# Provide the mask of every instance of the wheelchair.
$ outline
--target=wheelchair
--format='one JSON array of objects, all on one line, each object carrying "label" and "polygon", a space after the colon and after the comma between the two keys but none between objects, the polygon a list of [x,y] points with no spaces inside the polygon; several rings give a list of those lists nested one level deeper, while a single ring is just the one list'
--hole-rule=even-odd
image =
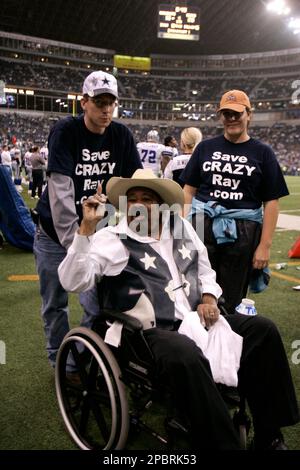
[{"label": "wheelchair", "polygon": [[[55,376],[57,400],[66,429],[77,446],[83,450],[117,450],[126,448],[129,435],[143,430],[154,436],[165,449],[175,449],[178,442],[188,442],[188,427],[183,418],[177,416],[173,409],[168,409],[170,400],[166,401],[167,416],[164,421],[164,432],[158,432],[148,426],[143,419],[154,403],[160,403],[163,396],[167,396],[168,390],[163,390],[156,377],[153,357],[150,349],[144,337],[142,323],[137,319],[121,312],[104,310],[96,320],[92,330],[82,327],[72,329],[65,337],[58,352]],[[246,449],[250,420],[246,412],[245,399],[237,395],[237,390],[222,386],[220,392],[233,414],[233,423],[239,433],[242,449]],[[120,347],[108,346],[103,339],[108,328],[116,320],[123,324]],[[78,384],[68,381],[67,362],[70,354],[78,372]]]}]

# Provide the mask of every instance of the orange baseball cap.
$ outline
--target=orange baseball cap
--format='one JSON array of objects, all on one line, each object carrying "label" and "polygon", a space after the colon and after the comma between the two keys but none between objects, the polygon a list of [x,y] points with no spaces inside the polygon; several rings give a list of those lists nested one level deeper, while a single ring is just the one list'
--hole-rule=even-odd
[{"label": "orange baseball cap", "polygon": [[250,101],[248,97],[245,92],[238,90],[231,90],[227,92],[222,96],[218,110],[217,109],[218,112],[225,109],[230,109],[239,112],[243,112],[245,108],[247,108],[251,109],[251,106]]}]

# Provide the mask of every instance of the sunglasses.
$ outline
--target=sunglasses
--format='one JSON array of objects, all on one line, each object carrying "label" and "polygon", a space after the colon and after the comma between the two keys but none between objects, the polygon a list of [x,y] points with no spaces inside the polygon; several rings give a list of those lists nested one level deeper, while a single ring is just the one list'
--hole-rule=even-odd
[{"label": "sunglasses", "polygon": [[226,120],[234,118],[236,120],[240,119],[244,113],[244,111],[240,112],[235,111],[231,110],[225,110],[220,112]]},{"label": "sunglasses", "polygon": [[97,106],[95,107],[102,108],[108,106],[112,106],[114,105],[116,100],[113,98],[109,98],[98,97],[94,98],[90,98],[90,100]]}]

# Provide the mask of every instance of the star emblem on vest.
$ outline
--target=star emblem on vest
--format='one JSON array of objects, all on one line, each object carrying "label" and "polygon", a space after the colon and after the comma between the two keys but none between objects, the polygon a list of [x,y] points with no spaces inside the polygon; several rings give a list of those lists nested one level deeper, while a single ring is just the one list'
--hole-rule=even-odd
[{"label": "star emblem on vest", "polygon": [[140,259],[145,265],[145,269],[147,270],[151,267],[155,269],[157,269],[157,268],[154,264],[156,257],[152,257],[147,254],[149,253],[145,253],[145,257]]},{"label": "star emblem on vest", "polygon": [[174,284],[174,281],[172,280],[170,280],[167,286],[164,290],[168,295],[169,297],[172,302],[175,302]]},{"label": "star emblem on vest", "polygon": [[184,245],[182,245],[182,248],[178,250],[181,254],[183,260],[187,258],[191,260],[191,254],[190,256],[191,250],[187,249],[188,248]]},{"label": "star emblem on vest", "polygon": [[103,85],[107,85],[108,86],[110,82],[106,77],[102,80],[103,84]]}]

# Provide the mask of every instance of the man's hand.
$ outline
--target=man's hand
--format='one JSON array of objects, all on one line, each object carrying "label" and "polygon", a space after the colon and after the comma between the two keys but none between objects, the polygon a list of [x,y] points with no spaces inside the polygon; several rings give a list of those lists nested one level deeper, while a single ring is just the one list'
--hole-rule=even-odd
[{"label": "man's hand", "polygon": [[197,310],[202,325],[208,328],[210,328],[218,319],[220,314],[220,310],[216,304],[203,303],[198,305]]},{"label": "man's hand", "polygon": [[93,196],[91,196],[82,203],[83,217],[79,230],[79,234],[88,236],[93,234],[95,232],[97,224],[104,217],[105,211],[105,205],[107,198],[102,192],[102,186],[99,182],[98,186],[97,191]]}]

